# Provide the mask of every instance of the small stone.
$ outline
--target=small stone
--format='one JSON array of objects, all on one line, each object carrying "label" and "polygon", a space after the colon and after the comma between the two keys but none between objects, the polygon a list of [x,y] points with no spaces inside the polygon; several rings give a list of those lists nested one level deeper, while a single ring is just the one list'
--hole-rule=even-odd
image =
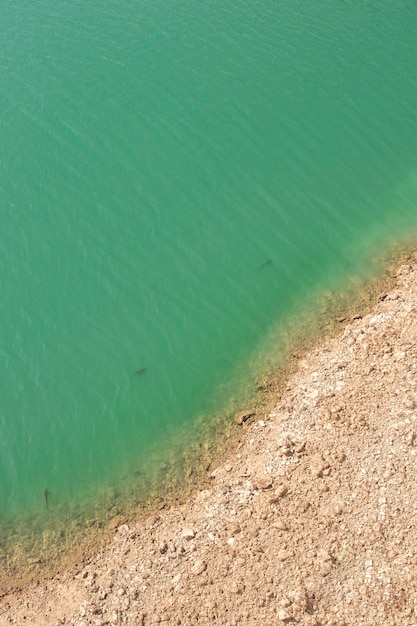
[{"label": "small stone", "polygon": [[285,608],[280,608],[277,613],[277,615],[278,619],[282,622],[288,622],[292,620],[292,618],[291,616]]},{"label": "small stone", "polygon": [[416,433],[414,432],[409,432],[406,438],[407,445],[412,446],[416,437]]},{"label": "small stone", "polygon": [[191,540],[195,538],[195,532],[191,529],[184,529],[181,534],[181,537],[187,540]]},{"label": "small stone", "polygon": [[332,562],[333,560],[332,556],[325,550],[320,550],[317,556],[318,556],[318,559],[323,563]]},{"label": "small stone", "polygon": [[238,595],[242,594],[244,590],[244,587],[242,583],[237,583],[239,582],[232,581],[229,587],[230,592],[235,594]]},{"label": "small stone", "polygon": [[207,564],[203,561],[201,560],[197,560],[192,569],[192,572],[196,575],[201,575],[207,568]]},{"label": "small stone", "polygon": [[308,607],[308,599],[305,590],[300,588],[298,589],[292,590],[288,592],[288,596],[294,605],[298,606],[302,611],[306,611]]},{"label": "small stone", "polygon": [[320,570],[320,574],[324,577],[331,573],[332,568],[332,564],[330,563],[325,563],[321,565]]},{"label": "small stone", "polygon": [[86,519],[85,522],[85,527],[88,528],[92,527],[93,526],[97,523],[96,519]]},{"label": "small stone", "polygon": [[117,590],[117,595],[120,597],[125,595],[126,594],[126,590],[123,588],[119,588],[118,592]]},{"label": "small stone", "polygon": [[301,512],[299,513],[303,513],[307,512],[311,505],[309,501],[305,499],[301,499],[298,503],[297,507],[297,511]]},{"label": "small stone", "polygon": [[288,491],[288,487],[285,485],[279,485],[275,491],[275,495],[279,498],[281,498],[286,495]]},{"label": "small stone", "polygon": [[413,397],[408,396],[410,397],[405,398],[404,403],[405,408],[409,409],[413,409],[416,407],[416,403]]},{"label": "small stone", "polygon": [[288,525],[283,520],[279,520],[277,521],[272,523],[271,526],[277,530],[286,531],[288,530]]},{"label": "small stone", "polygon": [[168,546],[166,542],[164,541],[159,544],[159,551],[161,554],[165,554],[167,552],[168,548]]},{"label": "small stone", "polygon": [[117,529],[120,526],[126,524],[127,520],[126,516],[120,515],[116,515],[109,523],[107,527],[109,531],[113,531]]},{"label": "small stone", "polygon": [[239,524],[236,522],[232,522],[229,527],[228,530],[229,533],[233,536],[241,532],[241,528]]},{"label": "small stone", "polygon": [[270,503],[273,504],[277,502],[288,493],[288,488],[284,485],[280,485],[271,496],[269,500]]},{"label": "small stone", "polygon": [[234,418],[236,423],[239,425],[241,425],[256,414],[255,413],[254,411],[243,411],[238,413],[237,413]]},{"label": "small stone", "polygon": [[270,476],[260,476],[256,481],[256,485],[257,489],[265,490],[271,488],[273,483],[273,478]]},{"label": "small stone", "polygon": [[241,519],[245,521],[250,519],[252,516],[252,510],[248,508],[241,511]]}]

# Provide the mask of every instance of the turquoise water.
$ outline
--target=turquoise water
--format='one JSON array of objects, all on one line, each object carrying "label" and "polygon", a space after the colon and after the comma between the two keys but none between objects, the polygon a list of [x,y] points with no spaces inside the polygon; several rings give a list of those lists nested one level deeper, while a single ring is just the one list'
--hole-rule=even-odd
[{"label": "turquoise water", "polygon": [[200,416],[217,415],[227,405],[231,389],[254,376],[247,365],[271,329],[302,310],[311,292],[344,284],[354,275],[368,271],[375,249],[413,234],[417,228],[417,85],[415,67],[417,55],[417,5],[413,2],[259,1],[255,3],[232,1],[110,0],[40,1],[2,1],[0,9],[0,219],[1,328],[0,333],[0,514],[3,518],[44,507],[43,489],[50,490],[50,508],[116,485],[118,477],[156,460],[148,451],[160,448],[160,459],[168,455],[169,441]]}]

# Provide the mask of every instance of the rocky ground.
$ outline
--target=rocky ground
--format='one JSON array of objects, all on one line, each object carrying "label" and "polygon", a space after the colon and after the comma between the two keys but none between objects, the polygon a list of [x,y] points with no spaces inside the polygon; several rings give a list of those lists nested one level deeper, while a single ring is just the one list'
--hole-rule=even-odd
[{"label": "rocky ground", "polygon": [[417,626],[417,349],[417,264],[399,267],[395,289],[382,297],[372,313],[350,321],[339,336],[315,348],[299,362],[298,370],[288,378],[286,389],[277,400],[274,410],[264,415],[236,416],[241,423],[241,440],[232,456],[212,473],[210,485],[185,504],[163,510],[139,524],[118,517],[112,522],[112,540],[86,564],[10,593],[0,598],[0,624],[67,625],[86,626],[163,624],[167,626],[223,625],[378,626]]}]

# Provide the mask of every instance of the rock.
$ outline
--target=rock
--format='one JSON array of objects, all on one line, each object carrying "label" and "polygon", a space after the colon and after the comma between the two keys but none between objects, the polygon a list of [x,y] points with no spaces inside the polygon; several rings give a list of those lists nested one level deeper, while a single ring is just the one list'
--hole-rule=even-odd
[{"label": "rock", "polygon": [[330,563],[325,563],[321,565],[320,570],[320,574],[324,577],[326,577],[331,572],[332,568],[332,564]]},{"label": "rock", "polygon": [[239,425],[241,425],[256,414],[255,413],[254,411],[243,411],[238,413],[237,413],[234,418],[236,423]]},{"label": "rock", "polygon": [[307,499],[302,498],[298,501],[296,509],[299,513],[303,513],[307,512],[311,505],[310,503]]},{"label": "rock", "polygon": [[333,561],[333,558],[328,551],[324,550],[320,550],[317,556],[320,562],[324,563]]},{"label": "rock", "polygon": [[257,489],[264,490],[271,488],[273,483],[273,478],[270,476],[264,475],[266,476],[261,476],[255,481],[255,485]]},{"label": "rock", "polygon": [[115,530],[120,526],[127,523],[127,519],[125,516],[121,515],[116,515],[109,523],[107,527],[110,532]]},{"label": "rock", "polygon": [[243,583],[234,581],[232,581],[229,586],[229,590],[230,592],[235,594],[238,595],[242,594],[244,590],[244,586]]},{"label": "rock", "polygon": [[303,611],[307,611],[308,607],[308,599],[305,590],[301,589],[297,589],[288,591],[288,596],[292,603],[298,607]]},{"label": "rock", "polygon": [[281,484],[280,487],[279,485],[275,491],[275,494],[277,498],[281,498],[286,495],[288,491],[288,487],[285,485]]},{"label": "rock", "polygon": [[97,523],[97,520],[93,518],[94,519],[86,519],[85,522],[85,527],[88,528],[92,527],[93,526]]},{"label": "rock", "polygon": [[288,526],[285,521],[281,520],[279,520],[277,521],[272,523],[271,526],[276,529],[283,531],[287,531],[288,530]]},{"label": "rock", "polygon": [[195,533],[192,529],[188,528],[189,529],[184,529],[181,534],[182,539],[191,540],[195,538]]},{"label": "rock", "polygon": [[306,446],[306,442],[301,442],[300,444],[296,445],[294,449],[295,453],[300,454],[304,451]]},{"label": "rock", "polygon": [[168,546],[166,542],[164,541],[160,543],[158,549],[161,554],[165,554],[167,552],[168,548]]},{"label": "rock", "polygon": [[284,608],[280,608],[277,613],[277,615],[278,619],[282,622],[287,622],[292,621],[292,617],[288,611]]},{"label": "rock", "polygon": [[203,561],[198,559],[192,568],[192,570],[193,574],[197,575],[201,575],[207,568],[207,564]]}]

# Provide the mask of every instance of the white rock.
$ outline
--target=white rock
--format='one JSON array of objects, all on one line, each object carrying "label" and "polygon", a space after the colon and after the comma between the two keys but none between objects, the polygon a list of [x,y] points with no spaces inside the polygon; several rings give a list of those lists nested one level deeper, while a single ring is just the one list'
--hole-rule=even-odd
[{"label": "white rock", "polygon": [[184,529],[181,534],[181,537],[187,540],[190,540],[195,538],[195,534],[194,530],[187,528],[189,529]]},{"label": "white rock", "polygon": [[284,608],[280,608],[277,614],[278,618],[281,622],[287,622],[291,620],[292,619],[290,615],[286,609]]}]

